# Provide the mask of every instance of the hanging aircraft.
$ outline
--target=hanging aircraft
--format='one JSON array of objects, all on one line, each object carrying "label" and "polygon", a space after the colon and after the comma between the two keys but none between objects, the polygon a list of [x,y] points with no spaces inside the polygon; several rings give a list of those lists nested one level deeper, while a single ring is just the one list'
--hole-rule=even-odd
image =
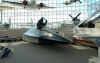
[{"label": "hanging aircraft", "polygon": [[26,7],[25,7],[24,6],[24,3],[23,2],[19,3],[21,2],[17,2],[5,1],[4,0],[1,2],[8,3],[14,5],[23,7],[26,9],[32,10],[33,8],[33,10],[37,9],[41,10],[39,9],[51,9],[56,7],[52,7],[48,6],[45,4],[41,2],[40,4],[36,4],[36,2],[37,1],[33,0],[32,1],[27,3],[27,6],[25,3]]},{"label": "hanging aircraft", "polygon": [[79,1],[77,2],[83,3],[79,0],[70,0],[69,2],[67,1],[64,3],[61,4],[69,5],[73,3]]}]

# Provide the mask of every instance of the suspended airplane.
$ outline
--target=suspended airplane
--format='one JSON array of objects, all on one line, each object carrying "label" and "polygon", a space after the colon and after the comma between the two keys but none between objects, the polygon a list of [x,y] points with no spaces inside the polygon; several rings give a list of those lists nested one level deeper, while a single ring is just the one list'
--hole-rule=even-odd
[{"label": "suspended airplane", "polygon": [[79,1],[77,2],[83,3],[79,0],[70,0],[69,2],[67,1],[64,3],[61,4],[69,5],[73,3]]},{"label": "suspended airplane", "polygon": [[33,0],[30,2],[27,1],[27,3],[23,3],[24,1],[20,3],[18,2],[5,1],[4,0],[1,2],[8,3],[14,5],[20,6],[25,8],[23,9],[33,9],[33,10],[37,9],[41,10],[39,9],[51,9],[56,7],[52,7],[48,6],[45,4],[41,2],[40,4],[36,4],[36,2],[37,1]]}]

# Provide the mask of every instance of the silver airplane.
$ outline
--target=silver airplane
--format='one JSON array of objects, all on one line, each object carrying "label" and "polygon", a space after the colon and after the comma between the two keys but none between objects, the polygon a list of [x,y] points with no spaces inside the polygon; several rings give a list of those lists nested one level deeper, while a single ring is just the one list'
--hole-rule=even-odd
[{"label": "silver airplane", "polygon": [[[51,9],[56,7],[52,7],[45,5],[47,4],[43,4],[42,1],[40,4],[36,4],[36,1],[34,0],[30,1],[32,2],[28,2],[27,6],[23,9],[29,9],[29,10],[33,9],[33,10],[37,9],[41,10],[39,9],[46,9],[50,8]],[[17,2],[5,1],[4,0],[1,2],[7,3],[18,6],[24,7],[24,6],[23,2],[19,3],[21,2]]]},{"label": "silver airplane", "polygon": [[50,30],[46,27],[47,23],[47,20],[43,17],[37,22],[37,26],[34,26],[29,29],[29,30],[24,33],[23,34],[23,40],[30,42],[32,42],[37,44],[50,43],[57,43],[64,44],[65,43],[66,44],[70,44],[74,42],[70,40],[70,39],[62,37],[61,35],[51,30]]},{"label": "silver airplane", "polygon": [[79,1],[77,2],[83,3],[79,0],[70,0],[69,2],[67,1],[64,3],[61,4],[69,5],[73,3]]}]

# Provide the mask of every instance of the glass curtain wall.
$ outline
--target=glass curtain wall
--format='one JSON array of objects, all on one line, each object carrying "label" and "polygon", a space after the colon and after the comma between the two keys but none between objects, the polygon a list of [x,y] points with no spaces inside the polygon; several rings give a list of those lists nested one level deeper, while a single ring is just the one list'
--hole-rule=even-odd
[{"label": "glass curtain wall", "polygon": [[[88,15],[90,15],[97,10],[100,9],[100,0],[88,0]],[[92,18],[98,17],[96,16],[100,15],[100,13],[95,16]]]},{"label": "glass curtain wall", "polygon": [[[53,25],[53,27],[58,26],[59,22],[70,24],[72,23],[72,18],[68,15],[70,14],[74,17],[79,13],[81,12],[81,14],[78,18],[81,20],[85,20],[83,19],[86,18],[88,16],[88,12],[92,9],[91,6],[93,4],[91,4],[94,0],[93,1],[91,0],[87,1],[89,0],[79,0],[83,3],[80,4],[78,1],[69,5],[67,5],[61,4],[67,1],[69,2],[71,0],[36,0],[36,4],[38,4],[42,2],[43,3],[47,5],[48,6],[53,7],[57,7],[53,9],[39,9],[41,10],[37,9],[36,10],[30,9],[24,9],[22,5],[22,7],[14,5],[1,2],[2,4],[3,5],[10,6],[14,7],[14,9],[8,10],[2,10],[0,13],[1,18],[0,18],[2,23],[7,22],[7,23],[11,22],[11,28],[30,28],[31,23],[32,24],[36,24],[41,17],[43,17],[47,19],[48,21],[48,25]],[[24,0],[4,0],[6,1],[17,2],[21,2]],[[29,2],[32,0],[26,0]],[[95,2],[98,2],[98,0],[95,0]],[[89,12],[92,13],[92,12],[93,11]],[[57,24],[54,24],[55,23]]]}]

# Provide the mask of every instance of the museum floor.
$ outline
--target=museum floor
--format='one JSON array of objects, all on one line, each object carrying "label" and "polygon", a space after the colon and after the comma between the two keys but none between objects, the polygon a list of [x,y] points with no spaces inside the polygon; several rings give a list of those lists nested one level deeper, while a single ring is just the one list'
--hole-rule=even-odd
[{"label": "museum floor", "polygon": [[11,48],[13,52],[13,56],[8,57],[0,59],[0,63],[89,63],[88,60],[89,59],[93,57],[94,56],[98,57],[96,56],[98,56],[98,51],[95,49],[84,46],[76,45],[72,45],[56,44],[49,44],[39,45],[35,44],[22,41],[18,42],[11,42],[7,43],[9,42],[4,43],[0,43],[0,45],[5,46]]}]

